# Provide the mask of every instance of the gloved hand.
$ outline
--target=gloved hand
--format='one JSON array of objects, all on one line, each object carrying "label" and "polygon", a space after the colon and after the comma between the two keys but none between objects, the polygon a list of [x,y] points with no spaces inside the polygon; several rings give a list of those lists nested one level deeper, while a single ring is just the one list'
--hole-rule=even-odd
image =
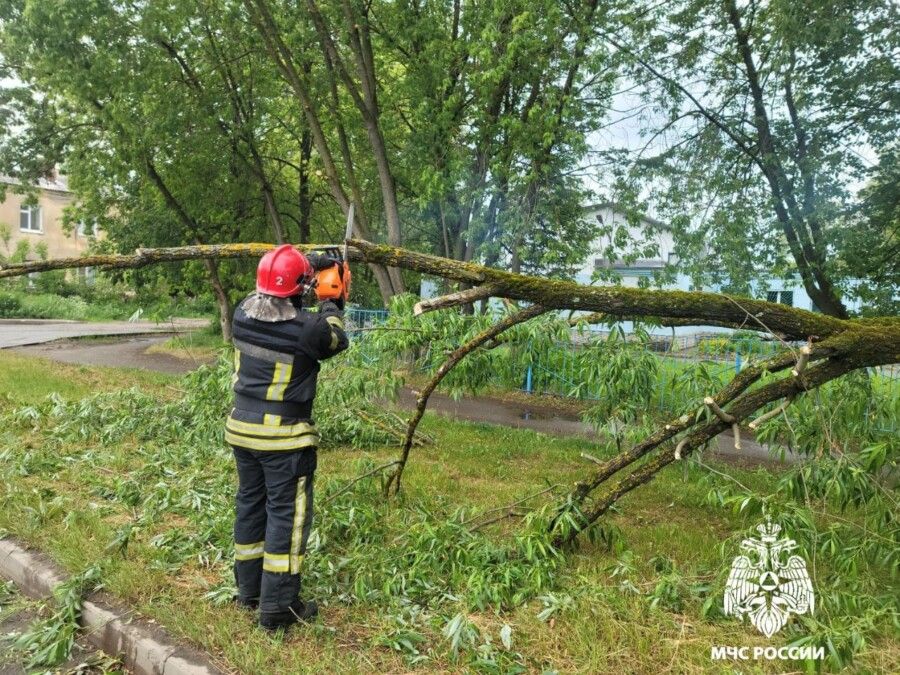
[{"label": "gloved hand", "polygon": [[319,271],[333,266],[339,264],[339,260],[327,254],[318,252],[310,252],[307,256],[307,258],[314,271],[318,272]]},{"label": "gloved hand", "polygon": [[343,311],[345,302],[343,298],[338,298],[336,299],[323,301],[319,305],[319,314],[337,314]]}]

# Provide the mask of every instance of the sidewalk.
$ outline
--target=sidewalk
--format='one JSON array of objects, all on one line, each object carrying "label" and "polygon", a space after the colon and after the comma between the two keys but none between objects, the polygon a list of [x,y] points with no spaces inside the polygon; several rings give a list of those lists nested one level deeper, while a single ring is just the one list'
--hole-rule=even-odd
[{"label": "sidewalk", "polygon": [[152,333],[169,333],[193,330],[205,327],[209,321],[205,319],[175,319],[161,323],[147,321],[129,322],[84,322],[53,320],[19,319],[1,319],[0,324],[0,349],[44,343],[67,338],[94,336],[138,335]]}]

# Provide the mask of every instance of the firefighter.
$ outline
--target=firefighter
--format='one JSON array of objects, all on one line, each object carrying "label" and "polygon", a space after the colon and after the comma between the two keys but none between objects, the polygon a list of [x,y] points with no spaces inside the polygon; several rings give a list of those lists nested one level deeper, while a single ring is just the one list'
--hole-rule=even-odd
[{"label": "firefighter", "polygon": [[237,306],[233,321],[233,343],[235,348],[234,407],[226,423],[225,438],[233,449],[239,481],[236,502],[234,570],[238,591],[236,602],[240,607],[259,610],[259,623],[263,628],[273,630],[315,617],[318,611],[315,601],[299,599],[300,572],[313,518],[313,481],[316,468],[318,436],[312,417],[319,363],[345,350],[349,343],[342,324],[343,297],[320,303],[317,314],[302,308],[302,294],[309,289],[316,272],[338,263],[320,254],[304,255],[288,244],[266,253],[258,264],[256,291]]}]

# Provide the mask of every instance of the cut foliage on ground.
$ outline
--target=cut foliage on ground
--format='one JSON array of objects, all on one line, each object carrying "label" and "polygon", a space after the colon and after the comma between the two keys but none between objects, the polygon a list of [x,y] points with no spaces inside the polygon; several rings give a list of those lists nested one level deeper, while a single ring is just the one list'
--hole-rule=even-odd
[{"label": "cut foliage on ground", "polygon": [[[233,466],[221,436],[230,378],[227,360],[185,378],[122,390],[122,374],[114,370],[51,367],[44,360],[18,358],[0,360],[0,372],[16,367],[19,378],[41,380],[5,407],[0,443],[0,528],[49,553],[74,575],[98,566],[105,589],[242,672],[284,672],[436,670],[602,672],[647,672],[669,662],[674,670],[719,672],[721,665],[710,660],[711,645],[771,645],[747,625],[721,616],[722,587],[741,540],[760,519],[763,506],[776,510],[809,559],[822,610],[815,618],[801,617],[782,632],[779,643],[825,645],[830,669],[853,663],[864,670],[889,672],[900,666],[900,649],[894,635],[897,595],[891,560],[880,563],[860,549],[851,572],[839,567],[844,558],[829,549],[838,543],[827,513],[805,523],[810,511],[794,506],[779,492],[794,476],[691,463],[662,474],[644,490],[630,495],[573,552],[553,548],[548,527],[559,500],[585,471],[584,452],[603,458],[615,451],[583,440],[552,438],[530,432],[424,418],[421,456],[408,469],[404,491],[396,500],[383,499],[379,471],[354,483],[354,479],[394,460],[397,441],[392,414],[381,406],[370,411],[378,425],[353,415],[330,415],[331,410],[368,410],[359,401],[390,394],[393,377],[360,377],[338,395],[331,388],[335,373],[325,373],[316,415],[330,446],[321,452],[317,488],[317,515],[304,577],[304,592],[323,602],[323,621],[275,639],[257,630],[250,616],[230,607]],[[70,396],[46,395],[56,377],[65,382]],[[850,522],[864,522],[852,504],[839,517]]]}]

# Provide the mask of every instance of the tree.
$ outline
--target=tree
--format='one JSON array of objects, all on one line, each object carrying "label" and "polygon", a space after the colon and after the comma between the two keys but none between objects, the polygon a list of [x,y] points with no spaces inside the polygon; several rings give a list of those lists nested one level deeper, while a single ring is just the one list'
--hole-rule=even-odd
[{"label": "tree", "polygon": [[[118,249],[224,239],[259,239],[265,223],[273,240],[309,241],[317,231],[334,241],[353,201],[358,236],[442,252],[456,258],[569,276],[594,228],[579,212],[586,193],[577,170],[608,103],[614,72],[593,31],[608,15],[598,2],[572,5],[543,0],[485,3],[439,0],[410,3],[308,0],[298,4],[275,0],[181,1],[167,4],[99,2],[74,12],[63,2],[31,4],[9,0],[0,4],[3,69],[24,84],[5,92],[5,111],[15,119],[0,137],[3,170],[28,183],[60,164],[70,175],[82,207],[74,217],[99,218]],[[399,272],[372,264],[369,271],[385,302],[406,286]],[[232,293],[230,275],[206,269],[226,318]]]},{"label": "tree", "polygon": [[[349,200],[344,184],[360,207],[358,230],[365,237],[379,211],[385,216],[388,242],[400,243],[400,215],[407,221],[404,242],[413,243],[409,231],[419,231],[428,247],[457,259],[471,260],[481,255],[491,264],[547,261],[546,249],[561,251],[553,259],[566,261],[558,270],[571,274],[573,252],[592,234],[577,208],[586,193],[569,173],[584,154],[586,134],[597,124],[608,97],[611,75],[601,67],[605,53],[597,48],[591,31],[599,3],[575,6],[536,0],[465,6],[462,2],[384,3],[341,2],[331,6],[310,0],[299,6],[264,0],[244,0],[271,56],[307,117],[336,202],[346,211]],[[380,185],[380,203],[370,207],[364,197],[364,178],[371,171]],[[403,286],[394,278],[379,281],[383,291],[395,292]]]},{"label": "tree", "polygon": [[[586,286],[567,281],[532,277],[364,241],[352,241],[351,260],[412,270],[476,287],[420,304],[419,312],[457,306],[490,296],[527,303],[454,350],[420,394],[416,412],[411,419],[401,456],[386,489],[398,490],[417,426],[430,395],[442,378],[471,352],[499,339],[503,332],[552,310],[575,310],[599,313],[607,320],[653,318],[665,325],[714,325],[770,332],[783,340],[807,341],[803,348],[787,350],[741,370],[721,390],[708,394],[701,409],[674,419],[605,462],[574,488],[564,508],[578,515],[564,539],[570,541],[601,518],[618,499],[651,480],[660,471],[730,429],[739,445],[742,424],[748,422],[751,429],[779,414],[796,399],[851,372],[900,362],[900,317],[846,320],[772,303],[711,293]],[[0,269],[0,279],[42,271],[83,266],[134,268],[162,262],[204,258],[235,258],[256,256],[272,247],[260,243],[149,250],[134,255],[61,259],[9,265]]]},{"label": "tree", "polygon": [[[896,134],[898,115],[898,33],[889,28],[897,21],[897,6],[878,2],[724,2],[637,3],[621,16],[623,30],[615,33],[601,29],[603,39],[631,61],[630,77],[640,93],[648,143],[633,156],[633,170],[623,176],[625,187],[649,190],[660,214],[681,233],[680,257],[698,281],[744,286],[751,271],[785,276],[796,272],[818,309],[834,317],[848,316],[841,295],[852,292],[851,278],[871,272],[852,255],[842,231],[859,204],[851,185],[865,177],[867,148],[883,148]],[[883,277],[871,277],[872,284],[886,282]]]},{"label": "tree", "polygon": [[[70,13],[63,3],[45,3],[36,8],[9,1],[0,7],[3,24],[0,46],[5,69],[25,84],[5,89],[3,109],[11,121],[0,135],[1,169],[28,184],[61,164],[79,201],[69,220],[97,221],[117,250],[224,239],[311,240],[313,211],[323,189],[312,165],[309,135],[301,117],[285,113],[282,82],[272,71],[252,26],[240,14],[239,5],[181,3],[174,5],[123,6],[104,2]],[[219,305],[222,330],[227,338],[237,279],[246,288],[249,275],[245,265],[220,267],[213,261],[204,261],[205,274]],[[326,216],[321,218],[321,226],[338,231]],[[182,280],[196,293],[198,279]],[[168,270],[169,276],[180,277],[179,270]]]},{"label": "tree", "polygon": [[900,314],[900,297],[896,294],[900,284],[900,153],[896,146],[882,153],[879,164],[870,172],[870,180],[860,192],[861,200],[853,211],[847,214],[838,233],[839,241],[838,248],[842,250],[845,263],[850,270],[861,278],[860,284],[854,289],[874,314],[889,315]]}]

